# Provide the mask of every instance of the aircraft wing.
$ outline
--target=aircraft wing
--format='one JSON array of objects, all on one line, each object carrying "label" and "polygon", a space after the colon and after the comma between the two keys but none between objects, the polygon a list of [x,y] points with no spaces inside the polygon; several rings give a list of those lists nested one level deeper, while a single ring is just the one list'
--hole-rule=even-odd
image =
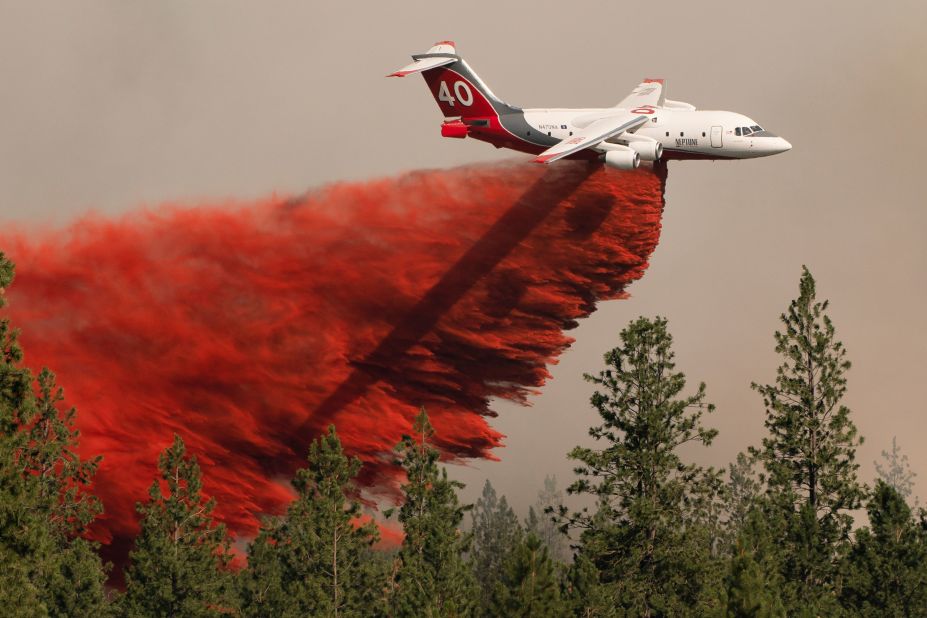
[{"label": "aircraft wing", "polygon": [[647,121],[647,116],[634,114],[629,113],[611,114],[593,121],[584,128],[575,132],[573,136],[566,139],[538,155],[534,162],[543,163],[550,163],[584,149],[592,147],[609,138],[629,130],[635,129]]},{"label": "aircraft wing", "polygon": [[630,109],[648,106],[653,107],[660,107],[664,106],[665,98],[665,84],[663,79],[655,79],[647,78],[641,83],[624,99],[616,105],[617,108]]}]

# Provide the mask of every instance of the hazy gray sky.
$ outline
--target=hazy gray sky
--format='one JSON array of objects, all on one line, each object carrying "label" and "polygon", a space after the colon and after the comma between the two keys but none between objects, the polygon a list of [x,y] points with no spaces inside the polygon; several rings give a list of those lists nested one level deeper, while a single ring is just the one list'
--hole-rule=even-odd
[{"label": "hazy gray sky", "polygon": [[717,443],[698,460],[721,466],[763,435],[763,408],[749,382],[772,380],[777,362],[771,337],[779,315],[796,293],[801,264],[811,266],[852,361],[847,402],[866,442],[858,454],[865,480],[894,434],[919,474],[917,491],[927,498],[927,413],[922,386],[927,368],[927,330],[924,325],[927,214],[921,158],[927,114],[927,3],[777,2],[751,9],[749,3],[471,2],[464,7],[436,2],[379,3],[103,2],[2,2],[0,9],[0,221],[64,223],[89,209],[114,214],[157,203],[298,192],[322,183],[516,156],[476,142],[440,139],[440,114],[421,81],[382,78],[439,39],[453,39],[475,70],[503,99],[522,106],[608,106],[618,102],[643,76],[665,76],[670,98],[746,114],[793,143],[793,151],[764,161],[671,163],[662,238],[645,279],[631,286],[631,299],[604,304],[572,334],[578,341],[553,370],[554,378],[527,410],[500,403],[494,425],[509,435],[499,463],[480,462],[456,471],[474,496],[487,476],[520,507],[530,502],[546,473],[557,473],[564,484],[571,477],[565,454],[596,420],[580,373],[599,369],[602,354],[626,322],[640,314],[668,316],[680,365],[694,383],[703,379],[718,410],[709,421],[721,430]]}]

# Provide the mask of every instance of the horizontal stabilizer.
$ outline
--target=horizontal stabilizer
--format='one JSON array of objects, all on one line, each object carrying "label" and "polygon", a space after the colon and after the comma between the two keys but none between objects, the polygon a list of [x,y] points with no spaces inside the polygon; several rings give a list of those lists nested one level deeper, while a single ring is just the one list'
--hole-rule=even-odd
[{"label": "horizontal stabilizer", "polygon": [[414,62],[388,75],[388,77],[403,77],[410,74],[420,73],[424,71],[453,63],[459,60],[454,43],[450,40],[437,43],[424,54],[413,55]]}]

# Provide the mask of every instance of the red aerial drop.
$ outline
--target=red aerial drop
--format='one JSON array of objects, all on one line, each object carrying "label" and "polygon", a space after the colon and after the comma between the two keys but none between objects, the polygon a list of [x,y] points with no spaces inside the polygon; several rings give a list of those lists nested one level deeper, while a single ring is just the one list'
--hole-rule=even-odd
[{"label": "red aerial drop", "polygon": [[157,455],[178,432],[202,465],[205,491],[218,499],[218,515],[240,536],[254,534],[260,513],[281,513],[291,496],[286,482],[303,461],[311,439],[334,422],[347,450],[365,461],[362,482],[373,493],[392,491],[398,476],[389,454],[421,405],[427,407],[446,458],[488,457],[503,437],[487,423],[493,396],[522,402],[549,377],[546,368],[572,341],[563,333],[593,311],[596,301],[620,297],[629,283],[642,276],[659,237],[666,167],[622,172],[584,163],[562,162],[550,167],[510,164],[418,172],[369,182],[335,184],[299,197],[191,207],[168,205],[114,219],[89,216],[64,229],[0,234],[0,246],[18,265],[7,312],[20,329],[28,366],[52,368],[78,411],[83,453],[105,456],[94,488],[107,510],[95,533],[119,555],[136,531],[134,508],[154,478]]}]

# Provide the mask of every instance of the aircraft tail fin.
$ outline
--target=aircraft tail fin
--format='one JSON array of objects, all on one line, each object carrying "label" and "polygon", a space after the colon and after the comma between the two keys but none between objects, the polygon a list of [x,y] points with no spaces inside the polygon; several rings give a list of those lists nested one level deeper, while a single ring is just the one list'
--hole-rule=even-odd
[{"label": "aircraft tail fin", "polygon": [[414,62],[388,75],[388,77],[402,77],[417,73],[422,74],[439,107],[446,118],[461,117],[489,117],[519,110],[501,101],[485,84],[456,52],[456,47],[453,41],[440,41],[423,54],[412,55]]}]

